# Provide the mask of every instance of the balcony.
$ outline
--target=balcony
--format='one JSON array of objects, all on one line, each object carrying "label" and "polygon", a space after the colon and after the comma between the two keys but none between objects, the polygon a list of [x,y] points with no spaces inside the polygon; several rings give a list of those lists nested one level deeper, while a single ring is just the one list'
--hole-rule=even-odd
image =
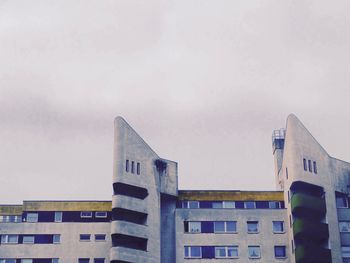
[{"label": "balcony", "polygon": [[316,197],[301,193],[296,193],[292,196],[291,201],[291,206],[293,215],[303,218],[309,218],[313,220],[313,221],[318,220],[326,215],[326,208],[325,199],[321,197]]},{"label": "balcony", "polygon": [[328,239],[329,235],[328,225],[324,223],[312,222],[308,220],[300,219],[296,219],[293,224],[293,231],[294,239],[297,240],[312,240],[316,242],[321,242]]},{"label": "balcony", "polygon": [[331,251],[332,250],[321,247],[311,246],[307,246],[299,245],[301,246],[297,246],[295,251],[296,263],[332,263]]}]

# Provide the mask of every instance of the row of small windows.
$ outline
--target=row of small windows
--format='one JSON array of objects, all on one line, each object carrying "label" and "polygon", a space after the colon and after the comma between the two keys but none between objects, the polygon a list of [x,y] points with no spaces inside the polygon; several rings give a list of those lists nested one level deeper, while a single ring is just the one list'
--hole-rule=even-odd
[{"label": "row of small windows", "polygon": [[[104,234],[96,234],[94,235],[95,241],[106,241],[106,235]],[[91,241],[91,234],[80,234],[80,241],[89,241],[87,242]]]},{"label": "row of small windows", "polygon": [[5,235],[1,235],[1,244],[59,244],[60,242],[60,234],[46,235],[25,235],[11,234],[7,234]]},{"label": "row of small windows", "polygon": [[[184,256],[186,259],[191,258],[239,258],[239,246],[184,246]],[[253,246],[248,246],[248,258],[253,259],[257,259],[261,258],[261,250],[260,246],[251,245]],[[286,258],[286,246],[274,246],[274,252],[275,258]]]},{"label": "row of small windows", "polygon": [[[125,171],[128,172],[130,171],[133,175],[135,172],[135,161],[131,161],[131,162],[128,160],[126,160],[125,165]],[[136,174],[139,175],[140,175],[140,164],[138,161],[136,164]]]},{"label": "row of small windows", "polygon": [[[60,262],[59,258],[45,259],[42,258],[38,259],[19,259],[8,258],[4,259],[0,259],[0,263],[60,263]],[[96,263],[105,263],[105,258],[94,258],[91,262]],[[80,258],[76,261],[78,261],[78,263],[90,263],[90,260],[89,258]]]},{"label": "row of small windows", "polygon": [[317,174],[317,166],[316,161],[308,160],[307,161],[304,157],[303,159],[303,165],[304,171],[307,171],[312,172],[316,174]]},{"label": "row of small windows", "polygon": [[213,208],[236,209],[280,209],[284,208],[284,202],[282,201],[182,201],[180,205],[179,204],[179,208],[187,208],[191,209],[204,208]]},{"label": "row of small windows", "polygon": [[[184,229],[186,233],[237,233],[237,221],[184,221]],[[259,221],[246,221],[246,229],[249,234],[255,233],[259,233]],[[284,221],[272,221],[272,229],[273,233],[284,233]]]},{"label": "row of small windows", "polygon": [[[76,211],[60,212],[43,211],[41,212],[24,212],[22,220],[22,216],[12,216],[14,215],[3,216],[0,218],[0,222],[11,223],[17,223],[22,221],[30,223],[43,222],[83,222],[87,219],[98,221],[109,221],[108,216],[108,211],[98,211],[94,212],[90,211],[84,211],[80,212]],[[42,216],[41,221],[39,216]]]}]

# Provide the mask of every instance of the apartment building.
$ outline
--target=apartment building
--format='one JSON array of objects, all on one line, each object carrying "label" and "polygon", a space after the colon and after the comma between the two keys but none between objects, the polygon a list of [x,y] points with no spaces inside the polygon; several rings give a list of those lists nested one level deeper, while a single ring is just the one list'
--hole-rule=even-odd
[{"label": "apartment building", "polygon": [[178,190],[178,180],[177,163],[159,157],[123,118],[115,118],[112,201],[25,201],[20,205],[0,205],[0,263],[123,263],[240,262],[287,262],[307,263],[350,262],[350,211],[349,207],[350,175],[350,164],[330,156],[296,117],[290,114],[285,128],[273,131],[272,146],[275,165],[276,191],[236,191]]}]

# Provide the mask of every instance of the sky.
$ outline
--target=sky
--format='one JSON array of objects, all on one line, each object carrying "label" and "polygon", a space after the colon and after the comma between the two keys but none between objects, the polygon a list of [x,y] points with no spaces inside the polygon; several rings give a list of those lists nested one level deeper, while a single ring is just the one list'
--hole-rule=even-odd
[{"label": "sky", "polygon": [[116,116],[121,115],[161,157],[179,162],[179,189],[188,189],[275,190],[271,138],[272,131],[285,126],[287,115],[295,113],[331,156],[350,161],[350,124],[349,120],[350,80],[350,2],[346,1],[214,0],[152,0],[148,1],[122,0],[115,1],[99,0],[31,0],[0,0],[0,203],[20,203],[24,200],[110,200],[112,195],[113,121]]}]

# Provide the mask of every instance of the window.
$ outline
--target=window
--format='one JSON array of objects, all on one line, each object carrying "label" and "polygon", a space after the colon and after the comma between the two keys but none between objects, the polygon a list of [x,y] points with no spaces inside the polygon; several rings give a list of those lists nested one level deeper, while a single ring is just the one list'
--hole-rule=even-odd
[{"label": "window", "polygon": [[192,233],[201,233],[201,222],[189,222],[189,232]]},{"label": "window", "polygon": [[304,171],[307,171],[307,163],[305,157],[303,160],[303,165]]},{"label": "window", "polygon": [[134,170],[134,161],[132,161],[131,164],[131,173],[133,173],[133,175],[135,171]]},{"label": "window", "polygon": [[54,234],[53,237],[53,243],[56,244],[60,243],[60,234]]},{"label": "window", "polygon": [[89,263],[89,258],[79,258],[78,261],[78,263]]},{"label": "window", "polygon": [[221,201],[214,201],[216,202],[212,202],[212,208],[223,208],[223,202]]},{"label": "window", "polygon": [[308,160],[308,164],[309,172],[312,172],[312,165],[311,160]]},{"label": "window", "polygon": [[95,241],[106,241],[106,235],[104,234],[95,234]]},{"label": "window", "polygon": [[59,263],[59,258],[53,258],[51,262],[54,263]]},{"label": "window", "polygon": [[183,208],[199,208],[199,202],[197,201],[183,201]]},{"label": "window", "polygon": [[57,222],[62,222],[62,212],[55,212],[54,221]]},{"label": "window", "polygon": [[281,207],[281,203],[278,201],[269,201],[269,208],[272,209],[280,209]]},{"label": "window", "polygon": [[105,263],[105,259],[103,258],[95,258],[94,261],[94,263]]},{"label": "window", "polygon": [[34,236],[23,236],[23,244],[33,244],[34,242]]},{"label": "window", "polygon": [[17,244],[18,242],[18,235],[2,235],[1,238],[1,243],[4,244]]},{"label": "window", "polygon": [[313,170],[316,175],[317,173],[317,168],[316,161],[313,161]]},{"label": "window", "polygon": [[95,217],[98,218],[107,218],[107,212],[95,212]]},{"label": "window", "polygon": [[274,248],[275,258],[285,258],[286,256],[286,247],[284,246],[275,246]]},{"label": "window", "polygon": [[22,220],[21,216],[15,215],[1,215],[0,218],[0,222],[5,223],[17,223],[22,221]]},{"label": "window", "polygon": [[92,235],[88,234],[80,234],[80,241],[90,241],[90,236]]},{"label": "window", "polygon": [[129,160],[126,160],[125,167],[125,171],[128,172],[129,172]]},{"label": "window", "polygon": [[21,259],[21,263],[32,263],[33,261],[33,259]]},{"label": "window", "polygon": [[341,249],[342,253],[342,257],[345,258],[350,258],[350,246],[342,246]]},{"label": "window", "polygon": [[235,208],[235,202],[233,201],[223,201],[223,208]]},{"label": "window", "polygon": [[0,259],[0,263],[16,263],[16,259]]},{"label": "window", "polygon": [[348,206],[347,198],[344,194],[343,196],[337,196],[336,199],[336,204],[337,208],[347,208]]},{"label": "window", "polygon": [[34,222],[38,222],[38,213],[28,213],[27,216],[27,222],[32,222],[30,223]]},{"label": "window", "polygon": [[286,178],[288,181],[288,170],[287,166],[285,170],[286,172]]},{"label": "window", "polygon": [[81,211],[80,217],[83,218],[91,218],[92,216],[92,212],[88,211],[83,211],[82,213]]},{"label": "window", "polygon": [[284,233],[284,221],[274,221],[272,222],[273,224],[273,233]]},{"label": "window", "polygon": [[137,166],[136,170],[138,176],[139,174],[140,176],[140,164],[138,161]]},{"label": "window", "polygon": [[340,232],[350,232],[350,222],[348,221],[341,221],[340,220],[339,225]]},{"label": "window", "polygon": [[261,256],[260,246],[248,246],[248,252],[249,258],[260,258]]},{"label": "window", "polygon": [[249,209],[255,209],[256,207],[256,203],[253,201],[248,201],[244,202],[244,208]]},{"label": "window", "polygon": [[217,233],[235,233],[237,231],[236,222],[237,221],[215,221],[214,224],[214,232]]},{"label": "window", "polygon": [[259,229],[258,231],[258,221],[247,221],[247,232],[250,233],[258,233]]},{"label": "window", "polygon": [[201,251],[201,247],[199,246],[185,246],[184,250],[185,256],[185,258],[201,258],[202,254]]},{"label": "window", "polygon": [[221,247],[215,247],[215,258],[237,258],[238,256],[238,246],[225,246]]}]

